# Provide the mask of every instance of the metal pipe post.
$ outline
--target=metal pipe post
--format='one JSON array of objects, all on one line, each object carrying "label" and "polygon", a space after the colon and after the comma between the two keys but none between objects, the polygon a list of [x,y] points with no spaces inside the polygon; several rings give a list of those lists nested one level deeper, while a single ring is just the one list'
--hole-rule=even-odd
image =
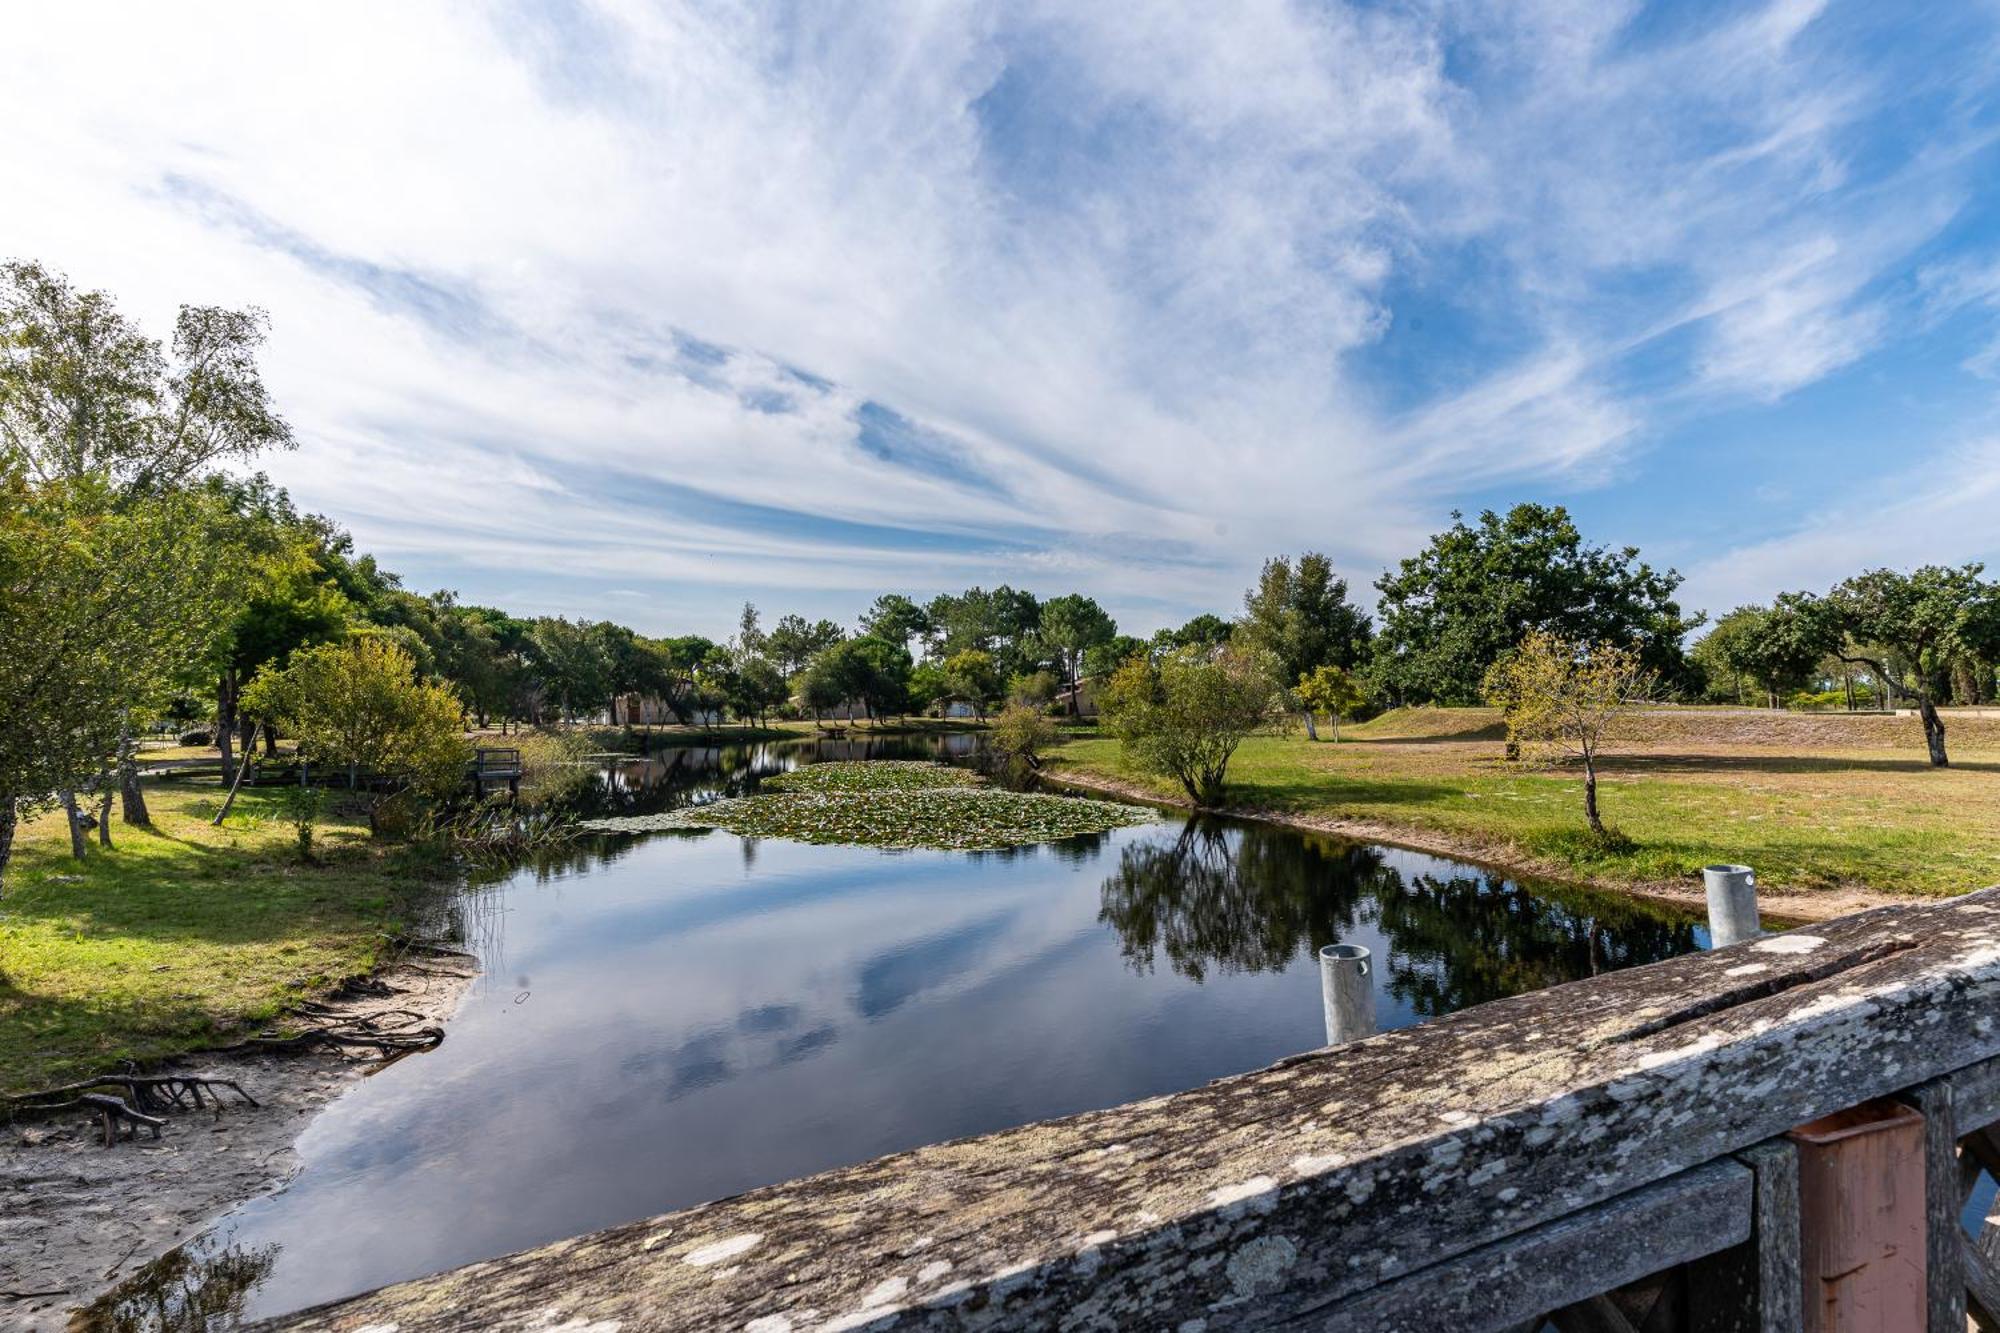
[{"label": "metal pipe post", "polygon": [[1327,1045],[1335,1045],[1371,1036],[1376,1032],[1376,1014],[1371,953],[1366,947],[1334,943],[1321,949],[1319,955]]},{"label": "metal pipe post", "polygon": [[1719,948],[1744,940],[1757,938],[1762,934],[1757,905],[1754,871],[1746,865],[1713,865],[1704,868],[1703,873],[1712,946]]}]

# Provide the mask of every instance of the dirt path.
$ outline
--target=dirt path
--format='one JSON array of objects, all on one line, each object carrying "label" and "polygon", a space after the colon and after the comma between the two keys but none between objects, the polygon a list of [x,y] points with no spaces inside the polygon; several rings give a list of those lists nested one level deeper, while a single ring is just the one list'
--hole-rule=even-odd
[{"label": "dirt path", "polygon": [[[1481,864],[1504,871],[1581,885],[1598,891],[1620,893],[1700,909],[1705,908],[1705,893],[1700,883],[1676,881],[1602,882],[1580,877],[1568,867],[1522,855],[1511,843],[1485,841],[1372,820],[1303,814],[1250,807],[1229,807],[1213,813],[1385,844]],[[1758,890],[1758,903],[1763,915],[1788,922],[1822,921],[1879,906],[1910,902],[1912,898],[1855,886],[1804,893]],[[1187,802],[1169,800],[1138,784],[1065,768],[1048,775],[1052,782],[1177,810],[1192,810]]]},{"label": "dirt path", "polygon": [[[145,1137],[106,1148],[96,1122],[77,1115],[0,1127],[0,1327],[51,1332],[68,1326],[69,1313],[197,1231],[224,1209],[286,1181],[296,1168],[295,1141],[315,1113],[372,1068],[376,1061],[318,1052],[286,1055],[192,1056],[164,1068],[235,1080],[261,1104],[171,1115],[157,1142]],[[378,975],[394,993],[334,999],[327,1008],[356,1018],[390,1008],[409,1009],[441,1022],[452,1013],[476,970],[468,958],[454,956],[415,958]]]}]

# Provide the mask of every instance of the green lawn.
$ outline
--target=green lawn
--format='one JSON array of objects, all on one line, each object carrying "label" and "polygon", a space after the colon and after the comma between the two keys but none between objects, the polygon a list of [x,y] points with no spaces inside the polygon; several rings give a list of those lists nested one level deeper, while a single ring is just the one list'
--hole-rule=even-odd
[{"label": "green lawn", "polygon": [[424,869],[406,853],[370,842],[359,815],[332,813],[320,824],[321,865],[301,865],[293,853],[293,828],[280,817],[277,791],[245,790],[224,829],[208,825],[221,796],[215,786],[149,781],[147,794],[157,827],[151,832],[113,823],[115,849],[93,845],[85,862],[71,860],[62,819],[44,816],[22,829],[0,904],[0,1091],[18,1091],[103,1071],[124,1058],[146,1059],[216,1044],[295,999],[370,968],[399,926],[399,914],[427,890]]},{"label": "green lawn", "polygon": [[[1771,888],[1808,892],[1844,886],[1915,895],[1946,895],[2000,882],[2000,724],[1975,718],[1954,723],[1954,767],[1944,771],[1927,767],[1915,719],[1760,716],[1700,709],[1637,719],[1604,768],[1599,791],[1606,820],[1631,841],[1630,847],[1607,852],[1584,833],[1578,772],[1521,770],[1504,762],[1498,718],[1489,710],[1407,710],[1345,731],[1343,743],[1309,742],[1302,734],[1254,736],[1244,743],[1229,771],[1232,806],[1364,821],[1446,837],[1470,855],[1612,885],[1683,881],[1718,859],[1751,864]],[[1115,740],[1091,737],[1056,751],[1057,766],[1146,783],[1165,798],[1179,798],[1178,789],[1127,771]]]}]

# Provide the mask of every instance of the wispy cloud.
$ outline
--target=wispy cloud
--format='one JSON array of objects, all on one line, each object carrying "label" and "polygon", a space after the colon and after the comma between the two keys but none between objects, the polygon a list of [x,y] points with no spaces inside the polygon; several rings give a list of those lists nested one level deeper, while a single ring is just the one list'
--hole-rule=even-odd
[{"label": "wispy cloud", "polygon": [[[1961,312],[1994,306],[1988,256],[1957,232],[1986,205],[1995,16],[1968,8],[1916,30],[1866,5],[1789,1],[1708,8],[1549,0],[1501,8],[1451,0],[1396,7],[1283,0],[1139,11],[1059,4],[734,7],[583,0],[561,6],[151,9],[34,8],[0,19],[1,178],[0,251],[35,255],[118,293],[159,328],[180,300],[257,302],[274,314],[271,375],[307,446],[272,468],[415,580],[577,612],[616,592],[646,628],[722,628],[740,597],[848,617],[872,592],[1005,580],[1096,590],[1137,626],[1234,601],[1260,556],[1317,545],[1362,582],[1469,493],[1614,491],[1631,466],[1719,411],[1772,410]],[[1958,352],[1981,369],[1990,329]]]}]

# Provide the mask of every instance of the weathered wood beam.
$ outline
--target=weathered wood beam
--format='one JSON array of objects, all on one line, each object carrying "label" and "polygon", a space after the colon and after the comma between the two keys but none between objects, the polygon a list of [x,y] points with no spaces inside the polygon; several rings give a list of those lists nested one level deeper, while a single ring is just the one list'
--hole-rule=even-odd
[{"label": "weathered wood beam", "polygon": [[1800,1262],[1801,1246],[1798,1154],[1794,1144],[1782,1138],[1756,1145],[1735,1155],[1754,1175],[1755,1185],[1751,1240],[1695,1263],[1689,1270],[1688,1333],[1793,1333],[1802,1326],[1803,1285]]},{"label": "weathered wood beam", "polygon": [[[1441,1328],[1472,1333],[1509,1328],[1536,1314],[1548,1314],[1688,1260],[1702,1258],[1750,1239],[1754,1193],[1752,1172],[1733,1162],[1718,1162],[1694,1169],[1510,1238],[1503,1239],[1315,1311],[1308,1308],[1292,1316],[1284,1327],[1335,1333],[1437,1333]],[[1588,1310],[1570,1317],[1582,1328],[1601,1314]]]},{"label": "weathered wood beam", "polygon": [[1947,902],[1880,909],[1814,928],[1525,995],[1166,1097],[916,1150],[408,1283],[277,1322],[280,1327],[347,1330],[394,1324],[400,1333],[572,1321],[624,1328],[728,1328],[760,1333],[832,1333],[832,1329],[1109,1328],[1229,1329],[1271,1325],[1730,1154],[1832,1110],[1911,1087],[2000,1053],[2000,891]]},{"label": "weathered wood beam", "polygon": [[1964,1333],[1966,1326],[1966,1285],[1961,1263],[1962,1205],[1954,1080],[1950,1076],[1930,1081],[1908,1094],[1906,1100],[1925,1117],[1926,1270],[1928,1333]]}]

